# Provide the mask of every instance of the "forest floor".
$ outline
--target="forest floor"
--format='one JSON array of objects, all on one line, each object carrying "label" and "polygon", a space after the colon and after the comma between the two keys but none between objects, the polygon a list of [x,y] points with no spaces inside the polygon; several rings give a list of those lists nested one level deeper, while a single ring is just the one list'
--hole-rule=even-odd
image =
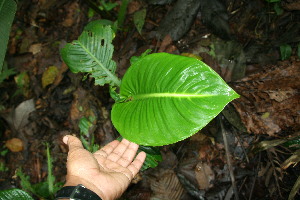
[{"label": "forest floor", "polygon": [[[299,145],[300,137],[300,58],[300,1],[281,0],[277,3],[270,3],[266,0],[243,1],[239,0],[176,0],[154,0],[148,1],[132,0],[128,5],[123,27],[119,29],[113,42],[115,48],[114,59],[117,63],[117,75],[122,77],[130,65],[129,59],[133,56],[138,56],[148,49],[158,52],[196,56],[216,71],[242,97],[229,104],[219,116],[203,129],[191,137],[175,144],[161,147],[163,161],[156,167],[140,172],[121,199],[139,200],[158,199],[233,199],[236,193],[242,199],[287,199],[300,174],[298,163],[300,159]],[[72,73],[61,59],[60,50],[66,43],[77,39],[88,22],[98,19],[116,20],[122,0],[112,1],[118,3],[110,12],[103,9],[92,10],[91,2],[99,6],[101,1],[68,0],[29,0],[19,1],[16,16],[12,27],[6,59],[9,68],[14,68],[16,74],[7,78],[0,86],[0,115],[1,153],[0,190],[14,187],[21,188],[20,180],[15,171],[20,168],[29,178],[31,185],[46,181],[48,172],[47,164],[46,145],[48,142],[53,162],[53,173],[56,182],[64,182],[66,171],[65,165],[68,148],[62,143],[62,137],[67,134],[80,135],[79,122],[82,117],[95,117],[90,133],[95,136],[95,142],[101,146],[120,136],[110,121],[110,111],[113,104],[108,87],[95,86],[92,78]],[[147,14],[140,34],[134,23],[135,13],[144,10]],[[230,179],[230,172],[234,173],[235,183]],[[223,138],[224,132],[227,137],[226,143]]]}]

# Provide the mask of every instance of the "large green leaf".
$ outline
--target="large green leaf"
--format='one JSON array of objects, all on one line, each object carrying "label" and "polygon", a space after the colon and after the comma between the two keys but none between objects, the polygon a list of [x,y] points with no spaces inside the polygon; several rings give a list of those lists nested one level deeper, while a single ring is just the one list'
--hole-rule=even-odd
[{"label": "large green leaf", "polygon": [[17,5],[15,1],[13,0],[0,0],[0,45],[0,74],[2,70],[2,66],[6,51],[6,49],[9,37],[9,34],[11,27],[15,14],[17,7]]},{"label": "large green leaf", "polygon": [[3,200],[10,200],[14,199],[21,200],[33,200],[33,199],[29,194],[22,190],[18,189],[7,189],[9,190],[4,190],[0,191],[0,199]]},{"label": "large green leaf", "polygon": [[120,89],[120,95],[128,98],[123,102],[115,103],[112,110],[112,122],[121,135],[125,138],[135,143],[147,146],[159,146],[174,143],[184,139],[192,135],[202,128],[210,121],[221,112],[224,107],[232,100],[240,96],[228,86],[220,76],[204,63],[194,58],[187,57],[162,53],[156,53],[144,57],[133,64],[128,70],[124,76]]},{"label": "large green leaf", "polygon": [[106,83],[118,86],[120,85],[120,80],[116,77],[115,73],[116,67],[116,63],[112,60],[113,50],[112,40],[114,36],[114,32],[112,30],[110,26],[104,26],[97,24],[98,25],[89,26],[90,29],[83,31],[79,38],[71,43],[68,43],[61,51],[61,55],[64,61],[69,67],[71,71],[75,73],[80,72],[84,72],[91,73],[91,76],[95,78],[95,83],[100,85],[104,85]]}]

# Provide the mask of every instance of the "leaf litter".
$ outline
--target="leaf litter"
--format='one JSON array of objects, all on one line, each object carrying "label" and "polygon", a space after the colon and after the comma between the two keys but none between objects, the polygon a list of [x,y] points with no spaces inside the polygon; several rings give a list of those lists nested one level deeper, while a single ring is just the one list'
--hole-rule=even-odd
[{"label": "leaf litter", "polygon": [[[292,189],[290,199],[297,194],[299,187],[299,151],[285,146],[286,141],[295,141],[293,134],[299,131],[299,59],[296,51],[299,40],[299,13],[288,11],[297,9],[298,3],[289,1],[282,4],[284,14],[277,16],[272,7],[264,1],[203,1],[199,8],[195,6],[191,10],[186,3],[191,1],[153,1],[153,5],[142,1],[132,0],[129,5],[131,10],[124,22],[125,31],[119,31],[114,39],[115,51],[114,59],[119,65],[118,73],[122,76],[128,67],[130,56],[138,56],[147,49],[178,54],[185,53],[199,56],[235,88],[241,97],[233,102],[223,113],[226,119],[222,120],[227,133],[229,161],[226,157],[226,148],[219,123],[216,119],[193,137],[173,145],[162,147],[161,151],[166,155],[157,168],[148,170],[139,174],[139,181],[128,189],[123,198],[132,199],[219,199],[229,199],[234,197],[234,188],[230,178],[228,162],[232,163],[232,169],[238,189],[239,199],[287,199]],[[13,178],[16,166],[23,166],[24,172],[30,175],[33,184],[46,179],[47,171],[45,167],[46,159],[44,142],[49,142],[52,155],[55,161],[54,174],[59,181],[64,181],[66,149],[61,141],[63,135],[73,133],[79,134],[78,123],[81,117],[97,116],[97,121],[93,129],[96,143],[105,144],[118,136],[109,119],[109,111],[112,104],[106,87],[93,86],[93,79],[88,78],[83,81],[84,76],[72,74],[60,60],[59,50],[64,44],[77,38],[86,23],[91,20],[87,18],[88,5],[82,2],[52,1],[21,1],[17,14],[17,19],[12,27],[7,58],[9,67],[14,67],[18,74],[26,72],[27,76],[30,81],[26,82],[26,95],[14,95],[15,84],[13,79],[6,79],[0,86],[0,101],[4,108],[1,112],[1,140],[4,144],[18,137],[23,144],[22,151],[8,153],[0,159],[8,168],[9,172],[0,172],[1,186],[19,186],[19,180]],[[134,13],[145,8],[147,12],[141,35],[134,26]],[[291,44],[293,54],[285,61],[280,61],[280,45]],[[58,73],[43,86],[42,80],[50,66],[56,66]],[[257,151],[251,147],[255,144],[262,144],[264,150]],[[104,18],[96,14],[93,19]],[[113,12],[119,11],[117,7]]]}]

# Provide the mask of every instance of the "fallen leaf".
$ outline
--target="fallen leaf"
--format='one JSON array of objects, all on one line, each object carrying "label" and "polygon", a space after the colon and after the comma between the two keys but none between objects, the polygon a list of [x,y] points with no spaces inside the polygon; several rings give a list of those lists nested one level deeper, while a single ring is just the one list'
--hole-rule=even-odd
[{"label": "fallen leaf", "polygon": [[213,182],[215,178],[215,177],[214,173],[210,166],[206,163],[199,162],[196,166],[195,169],[195,174],[197,182],[198,182],[199,188],[200,189],[206,190],[212,187],[213,187],[212,181]]},{"label": "fallen leaf", "polygon": [[165,200],[170,199],[175,200],[179,200],[182,195],[184,191],[184,190],[176,175],[173,170],[163,170],[155,179],[151,179],[150,184],[152,192],[153,190],[153,194],[152,198],[154,199],[158,199]]},{"label": "fallen leaf", "polygon": [[135,12],[133,17],[134,21],[134,23],[139,33],[141,34],[143,26],[144,26],[146,14],[146,9],[142,9],[142,10]]},{"label": "fallen leaf", "polygon": [[141,3],[138,1],[131,1],[131,3],[130,1],[128,5],[127,12],[128,14],[132,14],[139,10],[140,10],[141,6]]},{"label": "fallen leaf", "polygon": [[79,9],[79,4],[77,2],[73,2],[69,7],[69,9],[68,9],[66,17],[62,23],[63,26],[66,27],[71,27],[74,23],[78,17],[77,13],[80,11],[78,11]]},{"label": "fallen leaf", "polygon": [[300,62],[296,62],[292,63],[288,62],[281,62],[282,64],[278,66],[274,66],[258,73],[253,74],[238,81],[233,86],[236,92],[240,94],[241,97],[233,102],[233,104],[240,116],[248,132],[258,134],[267,134],[271,136],[276,136],[276,133],[286,130],[299,130],[300,126],[300,117],[299,113],[300,107],[299,95],[300,81],[299,77],[300,69]]},{"label": "fallen leaf", "polygon": [[30,52],[34,55],[40,52],[41,52],[42,46],[42,44],[40,43],[36,44],[32,44],[29,48],[29,52]]},{"label": "fallen leaf", "polygon": [[201,61],[202,59],[202,57],[191,53],[181,53],[182,56],[190,57],[195,58]]},{"label": "fallen leaf", "polygon": [[12,111],[7,115],[2,116],[5,118],[5,119],[14,130],[18,131],[28,124],[29,120],[28,121],[29,114],[35,110],[35,106],[33,98],[29,100],[25,101],[20,104]]},{"label": "fallen leaf", "polygon": [[159,49],[158,52],[164,52],[167,47],[172,44],[172,39],[170,35],[168,35],[170,34],[166,35],[162,41]]},{"label": "fallen leaf", "polygon": [[300,2],[299,0],[297,1],[285,1],[282,5],[284,9],[292,11],[293,10],[300,10]]},{"label": "fallen leaf", "polygon": [[23,150],[24,148],[23,141],[21,139],[17,138],[13,138],[11,139],[6,141],[5,145],[10,151],[15,152],[19,152]]},{"label": "fallen leaf", "polygon": [[44,88],[51,84],[53,84],[59,72],[58,68],[55,66],[50,66],[50,68],[49,66],[43,74],[42,77],[42,87]]}]

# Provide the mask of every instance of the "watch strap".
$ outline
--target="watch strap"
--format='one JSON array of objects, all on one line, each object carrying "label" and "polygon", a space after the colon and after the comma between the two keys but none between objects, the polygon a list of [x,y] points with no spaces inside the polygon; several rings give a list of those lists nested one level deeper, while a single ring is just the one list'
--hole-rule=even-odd
[{"label": "watch strap", "polygon": [[101,200],[101,199],[97,194],[83,186],[83,185],[80,184],[76,186],[66,186],[61,189],[56,193],[55,198],[56,200],[61,199],[80,200]]}]

